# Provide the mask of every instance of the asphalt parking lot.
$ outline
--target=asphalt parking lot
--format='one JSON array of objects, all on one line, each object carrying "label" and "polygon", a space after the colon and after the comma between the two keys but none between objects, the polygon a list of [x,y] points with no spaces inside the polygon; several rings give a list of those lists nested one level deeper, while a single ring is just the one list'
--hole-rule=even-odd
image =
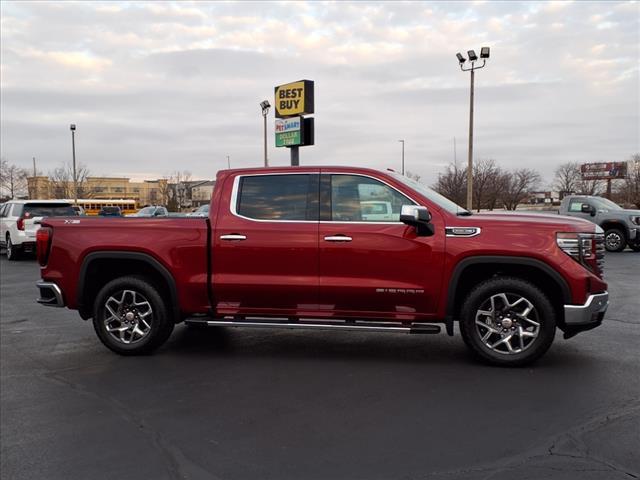
[{"label": "asphalt parking lot", "polygon": [[1,477],[8,479],[471,479],[621,479],[640,478],[640,286],[640,254],[628,251],[606,257],[606,278],[610,285],[611,305],[603,326],[565,342],[559,334],[547,355],[531,369],[504,369],[477,364],[468,354],[459,336],[316,332],[215,329],[200,331],[178,326],[169,342],[153,356],[126,358],[111,353],[98,342],[90,323],[82,321],[74,311],[41,307],[35,303],[38,268],[34,260],[10,262],[0,259]]}]

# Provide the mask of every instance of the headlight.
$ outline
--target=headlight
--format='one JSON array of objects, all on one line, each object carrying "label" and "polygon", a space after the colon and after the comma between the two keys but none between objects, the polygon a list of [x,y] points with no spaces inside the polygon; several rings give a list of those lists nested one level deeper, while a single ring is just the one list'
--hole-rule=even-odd
[{"label": "headlight", "polygon": [[640,216],[630,216],[630,221],[636,225],[640,225]]},{"label": "headlight", "polygon": [[589,258],[592,254],[593,249],[592,246],[593,235],[573,232],[559,232],[557,235],[557,245],[566,253],[575,259],[579,261],[585,258]]},{"label": "headlight", "polygon": [[599,226],[594,233],[558,232],[556,235],[556,242],[559,248],[579,263],[602,278],[604,263],[604,235],[598,231]]}]

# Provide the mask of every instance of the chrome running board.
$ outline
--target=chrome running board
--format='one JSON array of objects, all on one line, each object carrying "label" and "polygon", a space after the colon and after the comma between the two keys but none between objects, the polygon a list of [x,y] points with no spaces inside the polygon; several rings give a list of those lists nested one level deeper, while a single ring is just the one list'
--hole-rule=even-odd
[{"label": "chrome running board", "polygon": [[315,330],[332,330],[355,331],[399,333],[424,334],[435,334],[440,333],[441,329],[440,325],[416,322],[407,325],[397,322],[371,322],[355,321],[351,322],[345,321],[330,323],[303,320],[290,322],[276,321],[265,319],[260,321],[242,320],[218,320],[199,317],[186,319],[185,323],[190,325],[213,326],[260,328],[308,329]]}]

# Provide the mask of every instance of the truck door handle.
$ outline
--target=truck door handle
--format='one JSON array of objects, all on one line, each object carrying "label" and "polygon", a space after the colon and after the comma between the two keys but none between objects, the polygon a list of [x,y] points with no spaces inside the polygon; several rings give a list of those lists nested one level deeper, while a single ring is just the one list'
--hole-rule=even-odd
[{"label": "truck door handle", "polygon": [[352,241],[352,237],[341,234],[330,236],[325,236],[324,239],[325,241],[334,242],[350,242]]},{"label": "truck door handle", "polygon": [[245,235],[237,234],[230,234],[226,235],[222,235],[219,237],[221,240],[230,241],[241,241],[246,240],[247,237]]}]

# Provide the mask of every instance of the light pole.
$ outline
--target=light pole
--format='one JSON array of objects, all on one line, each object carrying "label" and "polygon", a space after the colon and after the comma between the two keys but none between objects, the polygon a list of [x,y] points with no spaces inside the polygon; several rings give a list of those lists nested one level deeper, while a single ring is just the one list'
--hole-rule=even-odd
[{"label": "light pole", "polygon": [[464,68],[464,63],[468,60],[460,53],[456,54],[461,70],[471,72],[470,87],[470,102],[469,125],[468,163],[467,170],[467,210],[472,211],[473,173],[473,131],[474,109],[474,80],[475,70],[483,68],[490,55],[490,47],[481,47],[480,57],[482,64],[476,67],[476,62],[479,59],[474,50],[470,50],[467,52],[471,66],[468,68]]},{"label": "light pole", "polygon": [[270,105],[267,99],[259,103],[262,110],[262,114],[264,122],[264,166],[266,167],[268,166],[267,147],[267,116],[269,111]]},{"label": "light pole", "polygon": [[70,128],[72,136],[72,144],[73,166],[73,172],[74,194],[74,205],[78,204],[77,200],[78,200],[77,178],[76,169],[76,164],[75,141],[75,135],[76,125],[71,123]]},{"label": "light pole", "polygon": [[226,159],[227,157],[228,169],[232,168],[230,166],[230,156],[228,155],[227,154]]},{"label": "light pole", "polygon": [[402,142],[402,168],[401,170],[403,176],[405,173],[405,141],[403,138],[402,140],[398,140],[401,144]]}]

